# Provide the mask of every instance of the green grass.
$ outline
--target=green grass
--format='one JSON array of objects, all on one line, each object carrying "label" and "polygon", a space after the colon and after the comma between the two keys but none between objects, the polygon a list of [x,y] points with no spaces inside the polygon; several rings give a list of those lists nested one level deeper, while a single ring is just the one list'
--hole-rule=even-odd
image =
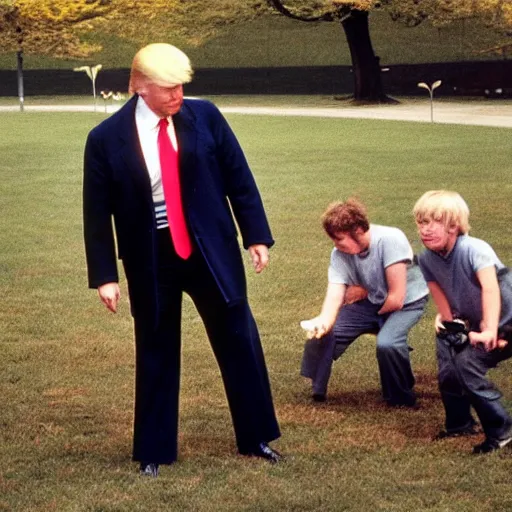
[{"label": "green grass", "polygon": [[[179,464],[163,468],[159,480],[140,480],[130,459],[134,364],[131,320],[123,281],[123,298],[118,315],[107,314],[92,290],[87,290],[81,226],[81,161],[86,133],[104,117],[101,113],[1,113],[0,216],[0,511],[218,511],[417,511],[505,512],[512,507],[510,451],[486,457],[473,457],[468,453],[475,440],[429,441],[444,421],[437,391],[431,309],[411,334],[412,356],[421,406],[419,411],[389,410],[380,401],[374,338],[362,337],[334,367],[328,403],[317,406],[310,403],[310,386],[297,375],[304,339],[297,322],[318,312],[324,293],[330,244],[321,231],[319,217],[328,202],[356,194],[367,203],[373,222],[399,226],[407,233],[416,251],[420,249],[410,212],[416,199],[427,189],[444,187],[459,190],[471,206],[473,234],[490,241],[506,264],[512,265],[510,157],[510,129],[360,120],[295,118],[230,115],[229,120],[245,150],[261,190],[277,243],[271,252],[271,266],[259,277],[248,270],[250,298],[261,332],[283,437],[274,445],[289,457],[286,463],[276,466],[236,456],[231,424],[217,368],[201,324],[188,299],[185,304]],[[512,408],[512,386],[509,363],[492,373]]]},{"label": "green grass", "polygon": [[[315,66],[320,65],[351,65],[351,59],[343,30],[338,23],[305,23],[274,15],[243,23],[230,25],[220,30],[217,36],[197,47],[188,45],[180,41],[170,41],[186,50],[195,68],[242,67]],[[382,65],[461,61],[498,58],[489,54],[479,54],[481,50],[495,46],[500,39],[494,32],[473,21],[459,23],[439,29],[426,22],[414,28],[409,28],[400,23],[392,21],[386,12],[376,11],[370,15],[370,30],[375,51],[381,58]],[[104,50],[89,59],[90,64],[102,63],[105,68],[125,68],[130,67],[133,56],[138,48],[137,44],[103,33],[89,35],[90,40],[102,44]],[[82,64],[76,60],[54,59],[33,55],[25,55],[25,69],[70,68]],[[0,69],[16,69],[16,60],[14,54],[0,55]]]}]

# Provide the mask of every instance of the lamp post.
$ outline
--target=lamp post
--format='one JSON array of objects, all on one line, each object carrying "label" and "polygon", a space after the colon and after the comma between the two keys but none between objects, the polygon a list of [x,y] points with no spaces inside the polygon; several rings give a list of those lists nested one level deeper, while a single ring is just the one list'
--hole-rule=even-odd
[{"label": "lamp post", "polygon": [[94,102],[94,109],[96,112],[96,89],[95,85],[97,74],[101,70],[102,66],[101,64],[98,64],[94,66],[85,66],[77,67],[72,70],[77,71],[84,71],[90,79],[92,83],[93,94]]},{"label": "lamp post", "polygon": [[442,80],[437,80],[429,86],[429,85],[424,82],[421,82],[416,85],[419,87],[428,90],[430,96],[431,116],[431,120],[432,124],[434,122],[433,113],[433,98],[434,90],[442,84]]},{"label": "lamp post", "polygon": [[17,73],[18,95],[19,99],[20,111],[23,112],[24,110],[24,94],[23,71],[23,54],[22,50],[18,50],[16,54],[17,58]]}]

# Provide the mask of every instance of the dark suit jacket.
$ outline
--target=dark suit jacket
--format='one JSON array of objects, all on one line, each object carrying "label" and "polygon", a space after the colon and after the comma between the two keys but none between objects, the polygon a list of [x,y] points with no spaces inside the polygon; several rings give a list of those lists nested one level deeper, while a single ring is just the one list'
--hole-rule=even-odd
[{"label": "dark suit jacket", "polygon": [[[116,113],[93,129],[88,136],[85,150],[83,199],[84,215],[84,232],[89,282],[91,289],[109,282],[117,282],[116,247],[127,277],[132,313],[137,319],[157,322],[156,263],[156,226],[150,181],[138,137],[135,121],[136,95]],[[229,303],[246,298],[246,283],[233,214],[240,230],[245,248],[255,244],[273,245],[273,240],[257,187],[244,155],[233,133],[218,109],[210,101],[185,99],[181,109],[173,118],[179,146],[181,184],[186,220],[196,245],[203,255],[225,299]]]}]

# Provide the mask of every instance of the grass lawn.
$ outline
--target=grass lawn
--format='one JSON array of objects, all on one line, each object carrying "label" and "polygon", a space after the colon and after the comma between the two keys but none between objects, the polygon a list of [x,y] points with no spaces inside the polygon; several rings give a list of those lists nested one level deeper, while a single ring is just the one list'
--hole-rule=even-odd
[{"label": "grass lawn", "polygon": [[[365,120],[272,117],[232,115],[228,118],[245,150],[259,184],[277,243],[271,252],[271,266],[259,277],[248,270],[250,299],[261,331],[283,436],[274,446],[288,456],[286,463],[273,467],[261,461],[236,456],[231,424],[218,371],[201,324],[188,298],[185,305],[179,463],[162,469],[158,480],[141,479],[130,459],[134,373],[132,328],[125,283],[119,314],[111,315],[101,306],[94,291],[87,290],[81,226],[81,168],[85,134],[105,116],[101,113],[0,113],[0,193],[2,208],[0,229],[0,511],[60,512],[177,511],[424,511],[504,512],[512,509],[511,450],[481,458],[470,455],[471,446],[480,439],[455,439],[432,443],[431,438],[443,425],[443,412],[437,390],[431,307],[411,335],[412,357],[421,407],[418,411],[390,410],[381,403],[374,337],[363,337],[334,365],[329,402],[315,406],[310,400],[310,386],[298,373],[304,337],[297,322],[318,313],[324,293],[331,244],[321,230],[319,216],[329,202],[355,194],[367,203],[372,222],[398,226],[406,232],[417,252],[420,248],[410,212],[417,197],[430,188],[457,189],[470,204],[472,233],[490,242],[506,264],[512,265],[510,129]],[[506,363],[492,374],[512,409],[511,365]]]}]

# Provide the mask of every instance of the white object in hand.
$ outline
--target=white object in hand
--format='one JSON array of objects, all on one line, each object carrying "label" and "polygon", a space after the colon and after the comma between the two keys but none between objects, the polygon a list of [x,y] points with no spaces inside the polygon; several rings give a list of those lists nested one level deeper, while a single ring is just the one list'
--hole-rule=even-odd
[{"label": "white object in hand", "polygon": [[316,326],[313,320],[304,320],[300,322],[300,325],[304,330],[309,331],[314,331]]},{"label": "white object in hand", "polygon": [[300,325],[307,333],[308,340],[318,336],[319,328],[318,324],[313,320],[304,320],[300,322]]}]

